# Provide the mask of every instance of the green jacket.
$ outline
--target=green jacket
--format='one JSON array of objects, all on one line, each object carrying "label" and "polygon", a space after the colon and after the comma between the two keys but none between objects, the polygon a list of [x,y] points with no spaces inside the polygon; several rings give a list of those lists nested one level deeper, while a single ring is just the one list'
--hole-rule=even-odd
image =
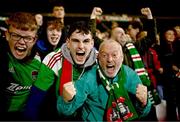
[{"label": "green jacket", "polygon": [[[77,109],[81,107],[81,116],[84,121],[103,121],[104,113],[105,115],[106,106],[108,98],[108,94],[106,90],[102,84],[101,81],[97,80],[97,68],[95,65],[94,67],[83,75],[80,80],[76,81],[75,83],[75,87],[77,91],[77,92],[73,100],[67,103],[68,102],[65,102],[61,96],[58,97],[57,106],[58,112],[60,116],[69,116],[73,114]],[[126,81],[124,85],[128,92],[135,95],[136,89],[137,84],[141,83],[141,81],[137,74],[131,69],[127,66],[123,65],[124,69],[125,69]],[[138,117],[142,117],[145,116],[149,113],[151,106],[151,104],[148,100],[148,103],[145,108],[142,108],[138,106],[135,106],[136,109],[140,116]],[[118,79],[118,77],[115,77],[113,80],[115,83]]]}]

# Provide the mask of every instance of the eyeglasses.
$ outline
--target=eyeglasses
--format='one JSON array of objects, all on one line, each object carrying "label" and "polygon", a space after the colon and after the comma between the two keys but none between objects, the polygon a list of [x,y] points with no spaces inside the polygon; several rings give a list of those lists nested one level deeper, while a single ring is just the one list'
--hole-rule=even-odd
[{"label": "eyeglasses", "polygon": [[22,36],[18,34],[12,32],[8,32],[10,33],[10,37],[12,40],[19,41],[22,37],[23,39],[27,44],[27,42],[30,43],[34,41],[35,39],[35,37],[27,36]]}]

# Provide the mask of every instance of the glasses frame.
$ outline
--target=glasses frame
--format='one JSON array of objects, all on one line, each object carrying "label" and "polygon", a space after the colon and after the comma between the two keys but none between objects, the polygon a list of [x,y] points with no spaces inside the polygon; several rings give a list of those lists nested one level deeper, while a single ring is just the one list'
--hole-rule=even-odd
[{"label": "glasses frame", "polygon": [[22,36],[16,33],[12,32],[7,32],[10,34],[10,38],[13,40],[18,41],[22,39],[23,37],[23,41],[27,43],[31,43],[35,41],[36,37],[28,36]]}]

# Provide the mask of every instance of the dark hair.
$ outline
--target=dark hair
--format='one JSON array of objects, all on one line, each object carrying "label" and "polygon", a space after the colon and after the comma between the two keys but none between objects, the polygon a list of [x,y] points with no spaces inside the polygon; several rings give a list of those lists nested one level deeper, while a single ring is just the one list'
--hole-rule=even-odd
[{"label": "dark hair", "polygon": [[62,29],[64,26],[64,25],[61,20],[60,18],[54,17],[50,17],[46,18],[47,19],[43,22],[47,25],[44,26],[48,27],[50,25],[56,25],[54,26],[58,29]]},{"label": "dark hair", "polygon": [[[47,35],[47,28],[49,25],[53,25],[57,28],[62,30],[62,34],[60,40],[59,44],[63,38],[63,41],[64,39],[63,35],[64,37],[64,31],[63,33],[64,29],[64,25],[59,18],[53,17],[48,17],[44,18],[44,20],[41,30],[42,28],[39,38],[40,40],[44,40],[45,44],[48,46],[50,47],[48,48],[53,48],[53,45],[52,47],[48,40]],[[56,46],[59,47],[61,46]]]},{"label": "dark hair", "polygon": [[57,6],[61,7],[59,6],[65,7],[64,3],[62,2],[58,2],[60,1],[56,2],[53,2],[52,5],[52,9],[53,11],[54,7],[59,7]]},{"label": "dark hair", "polygon": [[[34,15],[32,13],[26,12],[15,12],[17,13],[13,13],[6,21],[6,25],[7,23],[8,27],[12,27],[11,26],[17,29],[23,30],[26,31],[36,31],[38,33],[39,26],[38,25]],[[22,61],[30,60],[34,57],[36,53],[36,49],[34,45],[33,48],[31,51],[31,52],[30,56],[25,57]]]},{"label": "dark hair", "polygon": [[128,24],[132,26],[132,28],[137,29],[138,27],[141,32],[143,29],[143,24],[141,22],[137,21],[132,21]]},{"label": "dark hair", "polygon": [[38,30],[39,28],[38,24],[37,23],[34,15],[30,13],[26,12],[17,12],[13,14],[9,17],[10,18],[6,20],[6,24],[9,26],[12,26],[18,29],[25,30],[32,30],[30,31]]},{"label": "dark hair", "polygon": [[[169,26],[165,27],[164,27],[161,32],[160,35],[160,44],[163,45],[167,45],[167,43],[168,43],[166,38],[165,37],[165,33],[168,31],[173,31],[175,35],[176,38],[177,37],[177,33],[175,29],[173,27]],[[175,38],[175,42],[177,39]]]},{"label": "dark hair", "polygon": [[[62,46],[62,45],[65,41],[65,31],[64,27],[65,28],[63,23],[62,23],[61,19],[54,17],[45,17],[43,22],[43,26],[42,24],[41,29],[38,40],[39,40],[36,44],[37,51],[39,52],[41,59],[43,59],[47,54],[55,49],[56,49]],[[47,28],[49,25],[53,25],[54,28],[52,29],[58,29],[58,30],[60,29],[62,33],[59,41],[57,45],[56,46],[55,48],[48,40],[47,29]],[[44,49],[41,48],[43,47]]]},{"label": "dark hair", "polygon": [[69,38],[74,31],[78,30],[80,34],[81,33],[88,34],[91,33],[92,37],[93,35],[91,31],[91,29],[88,23],[89,22],[83,21],[77,21],[75,22],[71,25],[70,26],[69,30],[67,34],[67,38]]},{"label": "dark hair", "polygon": [[164,39],[165,39],[165,33],[168,31],[173,31],[176,37],[177,35],[177,31],[173,28],[175,27],[170,26],[166,26],[168,27],[164,27],[162,30],[162,33],[160,34],[163,34],[161,38]]}]

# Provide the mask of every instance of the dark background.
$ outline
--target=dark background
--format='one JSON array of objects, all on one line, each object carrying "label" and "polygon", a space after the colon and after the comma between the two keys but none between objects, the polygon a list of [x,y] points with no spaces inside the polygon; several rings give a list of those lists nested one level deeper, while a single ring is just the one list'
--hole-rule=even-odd
[{"label": "dark background", "polygon": [[1,13],[6,12],[22,11],[41,12],[50,12],[54,3],[59,2],[64,4],[67,13],[90,13],[93,7],[94,6],[98,6],[102,8],[104,12],[104,13],[109,14],[113,12],[120,14],[125,13],[129,14],[136,15],[140,14],[140,8],[145,7],[147,6],[151,8],[154,15],[157,16],[162,16],[179,17],[179,14],[180,4],[178,4],[178,0],[1,0],[0,5],[0,11]]},{"label": "dark background", "polygon": [[[76,15],[78,14],[83,15],[85,14],[89,16],[94,6],[97,6],[102,8],[103,12],[103,14],[118,14],[116,15],[126,14],[134,16],[141,16],[140,9],[143,7],[150,7],[154,17],[158,20],[157,22],[159,27],[172,25],[173,26],[177,24],[180,24],[180,5],[177,0],[1,0],[0,3],[0,16],[6,16],[13,12],[20,11],[27,11],[37,13],[43,13],[47,14],[52,12],[53,5],[56,3],[61,3],[63,4],[65,8],[66,14],[66,18],[68,18],[67,16],[69,13]],[[73,19],[78,18],[73,16]],[[70,17],[71,21],[72,17]]]}]

